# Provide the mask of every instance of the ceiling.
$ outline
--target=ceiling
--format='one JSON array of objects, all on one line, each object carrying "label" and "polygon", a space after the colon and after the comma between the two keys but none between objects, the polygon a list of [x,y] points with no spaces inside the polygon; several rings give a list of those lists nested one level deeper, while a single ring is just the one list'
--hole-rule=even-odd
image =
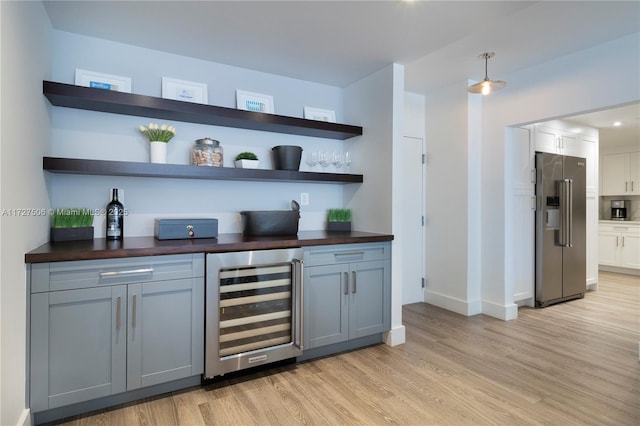
[{"label": "ceiling", "polygon": [[405,65],[405,89],[413,92],[425,93],[436,87],[462,80],[484,78],[484,63],[476,58],[479,53],[495,50],[496,56],[489,61],[489,76],[498,79],[501,75],[640,31],[640,1],[406,1],[394,0],[360,1],[303,0],[293,1],[67,1],[44,0],[45,7],[54,29],[101,38],[235,66],[340,87],[344,87],[394,62]]}]

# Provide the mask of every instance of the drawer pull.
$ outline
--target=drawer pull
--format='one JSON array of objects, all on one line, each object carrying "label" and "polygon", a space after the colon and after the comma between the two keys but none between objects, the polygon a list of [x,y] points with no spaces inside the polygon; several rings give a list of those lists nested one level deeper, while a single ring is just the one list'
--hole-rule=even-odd
[{"label": "drawer pull", "polygon": [[125,275],[137,275],[142,274],[153,273],[153,268],[145,268],[143,269],[118,271],[100,272],[100,277],[103,278],[108,278],[116,276]]},{"label": "drawer pull", "polygon": [[338,253],[334,253],[335,257],[354,256],[363,255],[366,253],[363,251],[358,251],[360,252],[356,252]]}]

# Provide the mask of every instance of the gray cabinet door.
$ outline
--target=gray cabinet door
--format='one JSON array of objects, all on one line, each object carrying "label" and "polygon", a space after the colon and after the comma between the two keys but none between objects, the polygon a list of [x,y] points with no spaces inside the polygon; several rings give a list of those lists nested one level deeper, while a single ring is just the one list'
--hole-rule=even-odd
[{"label": "gray cabinet door", "polygon": [[127,340],[128,344],[127,361],[127,391],[192,376],[203,373],[204,345],[203,333],[204,321],[204,278],[197,278],[133,284],[128,285],[128,308]]},{"label": "gray cabinet door", "polygon": [[31,399],[30,406],[33,411],[40,411],[109,395],[125,391],[126,367],[126,285],[97,288],[78,289],[35,294],[31,295]]},{"label": "gray cabinet door", "polygon": [[350,280],[349,327],[349,338],[353,339],[387,331],[390,327],[390,270],[387,259],[378,261],[350,263]]},{"label": "gray cabinet door", "polygon": [[30,383],[30,409],[36,412],[201,374],[204,366],[204,256],[200,254],[135,258],[130,259],[65,262],[53,264],[35,264],[31,266]]},{"label": "gray cabinet door", "polygon": [[304,270],[304,347],[308,349],[341,342],[348,339],[348,306],[349,302],[347,285],[344,274],[348,274],[348,265],[337,265],[331,265],[307,267]]},{"label": "gray cabinet door", "polygon": [[304,326],[305,349],[310,349],[383,332],[390,329],[390,311],[391,281],[389,260],[374,261],[306,267],[304,279],[304,311],[305,315]]}]

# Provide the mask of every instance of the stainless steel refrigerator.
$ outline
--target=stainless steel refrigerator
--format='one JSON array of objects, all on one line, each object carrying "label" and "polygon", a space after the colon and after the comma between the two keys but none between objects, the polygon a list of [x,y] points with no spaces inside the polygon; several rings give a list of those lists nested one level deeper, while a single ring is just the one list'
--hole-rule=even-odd
[{"label": "stainless steel refrigerator", "polygon": [[536,226],[535,253],[536,257],[535,278],[535,292],[536,306],[542,307],[572,299],[584,297],[586,289],[586,159],[583,158],[536,152]]}]

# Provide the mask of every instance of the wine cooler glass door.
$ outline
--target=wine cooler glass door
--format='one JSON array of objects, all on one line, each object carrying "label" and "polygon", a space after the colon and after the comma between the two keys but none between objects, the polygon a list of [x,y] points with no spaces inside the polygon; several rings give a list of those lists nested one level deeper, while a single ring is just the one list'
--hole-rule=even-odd
[{"label": "wine cooler glass door", "polygon": [[282,263],[262,266],[223,268],[219,274],[219,316],[220,320],[219,353],[221,357],[292,342],[292,263]]},{"label": "wine cooler glass door", "polygon": [[235,253],[236,261],[231,265],[220,264],[215,271],[210,271],[208,263],[207,290],[207,310],[206,375],[211,376],[301,355],[301,331],[302,281],[301,261],[295,258],[281,261],[260,262],[255,254],[261,252],[253,252],[245,264],[237,264],[237,253]]}]

